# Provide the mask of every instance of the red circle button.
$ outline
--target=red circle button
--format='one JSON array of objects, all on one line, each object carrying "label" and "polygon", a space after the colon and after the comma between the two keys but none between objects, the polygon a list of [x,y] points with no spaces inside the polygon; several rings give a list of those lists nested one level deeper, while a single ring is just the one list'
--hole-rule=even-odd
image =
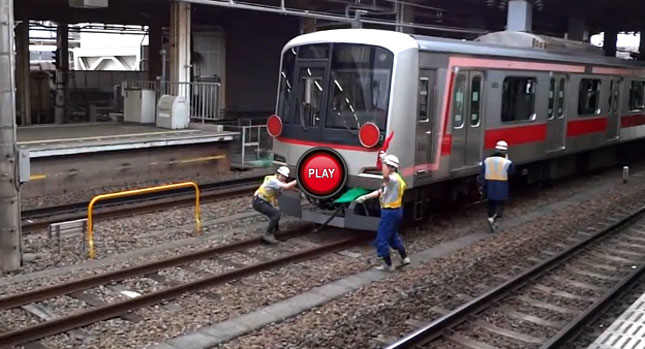
[{"label": "red circle button", "polygon": [[268,118],[267,123],[267,131],[270,136],[275,137],[279,137],[282,131],[282,122],[279,116],[275,115],[272,115]]},{"label": "red circle button", "polygon": [[324,197],[332,195],[344,184],[346,173],[342,162],[335,154],[324,150],[309,153],[301,162],[298,170],[299,178],[302,188],[311,195],[319,197]]}]

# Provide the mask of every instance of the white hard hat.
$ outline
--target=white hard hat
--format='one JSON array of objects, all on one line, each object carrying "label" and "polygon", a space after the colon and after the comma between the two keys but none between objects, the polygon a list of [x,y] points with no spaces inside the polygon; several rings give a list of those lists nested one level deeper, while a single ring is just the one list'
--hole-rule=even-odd
[{"label": "white hard hat", "polygon": [[387,155],[384,160],[385,164],[398,168],[399,166],[399,160],[396,156],[392,155]]},{"label": "white hard hat", "polygon": [[497,142],[496,145],[495,149],[501,151],[507,151],[508,149],[508,143],[502,140],[501,140]]},{"label": "white hard hat", "polygon": [[277,173],[286,177],[289,177],[290,172],[289,168],[285,166],[282,166],[277,169]]}]

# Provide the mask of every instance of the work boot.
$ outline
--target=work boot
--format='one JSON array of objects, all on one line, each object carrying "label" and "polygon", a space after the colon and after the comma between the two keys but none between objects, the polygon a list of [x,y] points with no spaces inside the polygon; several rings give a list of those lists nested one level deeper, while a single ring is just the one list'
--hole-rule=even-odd
[{"label": "work boot", "polygon": [[491,233],[494,233],[496,229],[495,218],[493,217],[489,217],[488,220],[489,228]]},{"label": "work boot", "polygon": [[272,233],[266,233],[262,236],[262,240],[270,244],[274,244],[273,245],[280,243],[279,242]]},{"label": "work boot", "polygon": [[381,271],[387,271],[391,272],[395,271],[395,267],[394,264],[388,265],[385,263],[384,263],[381,265],[376,267],[375,269]]},{"label": "work boot", "polygon": [[409,257],[406,257],[402,259],[402,266],[405,266],[410,264],[411,262]]}]

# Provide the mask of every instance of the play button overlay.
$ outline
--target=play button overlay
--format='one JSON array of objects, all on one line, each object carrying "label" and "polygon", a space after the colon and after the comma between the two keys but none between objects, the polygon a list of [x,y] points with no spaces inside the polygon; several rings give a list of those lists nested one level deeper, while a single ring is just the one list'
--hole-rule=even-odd
[{"label": "play button overlay", "polygon": [[343,160],[337,152],[328,148],[314,148],[305,153],[301,158],[298,164],[298,182],[302,190],[306,192],[309,196],[320,199],[330,198],[338,193],[344,187],[347,176],[347,168]]}]

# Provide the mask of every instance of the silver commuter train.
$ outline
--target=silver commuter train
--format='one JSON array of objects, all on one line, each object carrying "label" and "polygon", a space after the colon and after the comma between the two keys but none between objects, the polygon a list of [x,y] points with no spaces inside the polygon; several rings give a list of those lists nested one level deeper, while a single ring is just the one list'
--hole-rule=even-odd
[{"label": "silver commuter train", "polygon": [[[347,187],[378,188],[382,179],[376,165],[377,152],[387,136],[393,135],[387,152],[399,156],[401,173],[408,185],[405,197],[406,210],[421,220],[432,205],[476,193],[476,180],[483,158],[493,151],[496,141],[503,139],[509,143],[509,155],[528,182],[546,180],[616,163],[620,154],[638,153],[645,135],[645,65],[603,56],[587,45],[525,33],[505,32],[488,34],[472,42],[366,29],[345,29],[324,31],[298,36],[285,45],[282,54],[276,114],[268,124],[273,141],[274,163],[295,169],[301,156],[313,147],[329,147],[337,151],[347,164],[349,175]],[[322,223],[328,219],[334,206],[331,200],[310,200],[313,208],[304,210],[299,196],[287,194],[280,198],[280,211],[307,221]],[[378,223],[378,211],[351,206],[329,225],[358,229],[374,229]]]}]

